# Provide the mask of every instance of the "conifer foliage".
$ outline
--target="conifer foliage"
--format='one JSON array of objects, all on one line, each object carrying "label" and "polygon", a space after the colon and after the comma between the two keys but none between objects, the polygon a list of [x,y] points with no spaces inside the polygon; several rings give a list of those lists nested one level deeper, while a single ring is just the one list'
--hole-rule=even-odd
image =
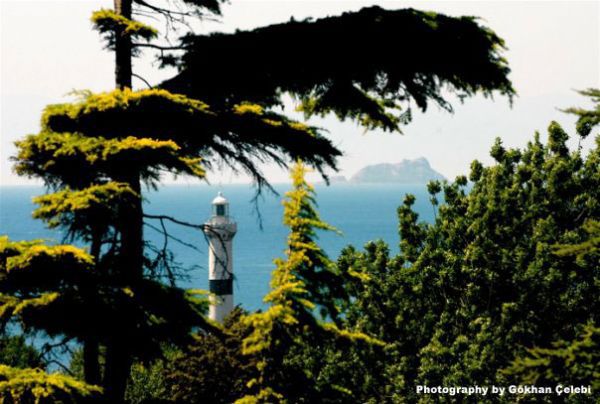
[{"label": "conifer foliage", "polygon": [[101,389],[96,386],[91,386],[67,376],[57,373],[49,374],[39,369],[15,369],[4,365],[0,365],[0,401],[4,403],[27,403],[38,404],[71,403],[91,402],[100,398]]},{"label": "conifer foliage", "polygon": [[[449,109],[439,90],[446,84],[464,96],[497,92],[510,97],[514,92],[507,76],[510,71],[501,55],[503,40],[470,18],[454,18],[411,10],[392,12],[374,8],[317,21],[292,22],[251,33],[185,39],[177,49],[186,51],[181,63],[182,74],[160,87],[134,91],[132,60],[143,49],[158,49],[165,63],[172,47],[156,44],[158,30],[136,18],[149,13],[166,21],[167,35],[175,25],[184,28],[191,18],[220,15],[220,0],[174,0],[158,4],[141,0],[114,0],[114,10],[101,9],[92,15],[94,27],[106,41],[106,48],[115,53],[115,90],[101,93],[79,92],[75,102],[48,106],[43,112],[40,131],[17,142],[18,152],[14,159],[17,174],[43,180],[50,193],[35,200],[39,207],[33,214],[53,228],[64,229],[68,240],[88,243],[89,253],[71,246],[0,240],[0,314],[3,321],[17,321],[24,331],[36,331],[82,344],[86,383],[103,387],[104,400],[122,402],[133,360],[151,360],[159,354],[163,343],[185,346],[199,328],[215,330],[203,317],[205,303],[195,292],[178,289],[172,267],[154,264],[158,258],[149,256],[144,231],[143,186],[156,187],[165,173],[204,179],[208,170],[224,164],[250,175],[259,187],[269,186],[259,166],[271,162],[283,167],[298,159],[322,173],[335,167],[341,153],[319,130],[272,111],[284,92],[298,97],[307,115],[335,112],[340,118],[353,118],[368,129],[399,130],[399,124],[410,120],[409,109],[396,116],[402,102],[412,98],[423,110],[430,99]],[[268,357],[281,362],[283,345],[305,331],[313,337],[330,336],[377,345],[377,340],[339,328],[341,308],[348,302],[347,292],[338,281],[339,273],[314,243],[314,229],[327,229],[312,206],[312,190],[303,180],[304,165],[295,169],[295,190],[286,204],[286,222],[291,228],[287,260],[277,262],[269,311],[247,317],[254,331],[246,340],[245,350],[259,358],[261,376],[251,383],[251,395],[281,397],[281,383],[267,379]],[[443,39],[444,46],[429,49],[429,54],[415,54],[415,47],[408,47],[404,61],[379,49],[368,64],[347,62],[355,47],[347,48],[345,35],[355,35],[357,24],[365,28],[363,45],[388,43],[389,37],[418,34],[432,46]],[[332,38],[327,52],[319,48],[315,57],[305,57],[281,66],[278,56],[247,45],[257,37],[262,44],[288,37]],[[255,51],[247,58],[248,75],[230,71],[240,63],[211,54],[199,64],[199,49],[214,50],[221,40],[235,45],[232,49]],[[317,309],[334,321],[328,324],[316,320],[313,311]],[[448,52],[458,52],[466,58],[450,58]],[[342,56],[329,50],[340,48]]]},{"label": "conifer foliage", "polygon": [[[300,109],[308,116],[333,113],[341,119],[354,119],[366,128],[396,131],[411,120],[411,102],[424,111],[431,102],[451,111],[451,104],[442,93],[443,88],[466,98],[480,92],[488,96],[495,92],[511,97],[514,92],[508,74],[510,70],[502,54],[504,43],[494,32],[471,17],[454,18],[441,14],[410,9],[387,10],[374,6],[338,16],[287,22],[229,34],[189,35],[182,40],[183,56],[174,59],[181,72],[161,85],[171,91],[203,99],[215,106],[251,101],[267,106],[280,105],[283,94],[289,93],[300,101]],[[162,59],[172,63],[173,57]]]},{"label": "conifer foliage", "polygon": [[[338,328],[335,324],[318,320],[313,312],[318,308],[337,310],[332,303],[336,301],[336,291],[342,280],[334,265],[316,243],[316,230],[335,230],[322,220],[315,209],[314,188],[305,181],[306,167],[299,161],[292,170],[293,190],[287,193],[284,203],[284,223],[290,230],[287,241],[286,258],[273,261],[276,267],[272,274],[271,290],[263,300],[271,305],[266,311],[252,314],[242,320],[251,331],[243,342],[243,352],[256,358],[257,376],[248,381],[247,387],[255,393],[242,398],[236,403],[277,402],[332,399],[336,396],[350,398],[352,393],[347,386],[327,386],[329,390],[319,390],[314,379],[315,375],[308,375],[306,370],[289,364],[290,352],[309,344],[332,339],[382,346],[382,342],[361,333]],[[336,311],[324,310],[323,314],[338,315]]]},{"label": "conifer foliage", "polygon": [[[556,122],[549,126],[547,144],[541,141],[539,134],[522,150],[505,148],[499,138],[490,150],[496,164],[486,167],[476,161],[471,166],[470,187],[466,177],[460,176],[452,183],[432,183],[429,188],[437,215],[434,224],[420,223],[413,209],[415,198],[409,194],[399,208],[401,253],[393,258],[384,243],[369,243],[363,253],[349,247],[337,262],[342,272],[361,267],[370,279],[350,289],[355,294],[346,318],[349,324],[390,343],[385,356],[370,356],[370,374],[380,376],[368,379],[355,372],[353,376],[392,400],[425,401],[425,396],[414,395],[414,386],[495,385],[538,383],[542,385],[597,385],[600,260],[597,247],[597,222],[600,218],[600,137],[587,155],[580,149],[570,151],[567,145],[568,135]],[[444,202],[439,204],[437,195],[441,190]],[[513,396],[505,399],[512,402],[518,398]]]}]

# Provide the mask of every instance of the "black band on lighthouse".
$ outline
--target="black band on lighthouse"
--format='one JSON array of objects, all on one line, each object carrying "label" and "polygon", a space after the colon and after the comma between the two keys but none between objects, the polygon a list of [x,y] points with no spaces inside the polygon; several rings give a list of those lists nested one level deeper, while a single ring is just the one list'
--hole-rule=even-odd
[{"label": "black band on lighthouse", "polygon": [[233,294],[233,279],[224,279],[222,280],[209,280],[209,288],[210,292],[216,295],[229,295]]}]

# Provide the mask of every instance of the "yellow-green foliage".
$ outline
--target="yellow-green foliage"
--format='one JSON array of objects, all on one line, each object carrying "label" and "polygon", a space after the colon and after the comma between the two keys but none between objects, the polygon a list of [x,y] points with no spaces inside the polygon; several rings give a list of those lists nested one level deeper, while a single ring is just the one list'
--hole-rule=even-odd
[{"label": "yellow-green foliage", "polygon": [[[66,125],[78,123],[85,135],[92,134],[84,128],[90,125],[90,120],[99,119],[96,115],[103,113],[111,117],[129,110],[138,118],[124,123],[123,131],[127,131],[127,125],[131,125],[131,134],[140,137],[146,132],[156,130],[146,122],[157,118],[157,114],[162,115],[162,120],[168,122],[175,132],[182,132],[178,128],[183,125],[192,125],[199,126],[194,130],[203,130],[201,126],[218,124],[218,130],[244,130],[238,124],[244,121],[248,124],[260,122],[270,127],[275,127],[289,130],[289,135],[300,134],[315,136],[314,128],[298,122],[291,121],[285,117],[271,112],[266,112],[262,106],[248,102],[235,105],[228,111],[213,112],[205,102],[178,94],[174,94],[162,89],[149,89],[136,91],[126,88],[103,93],[94,94],[87,92],[80,92],[81,100],[74,103],[56,104],[46,107],[42,115],[41,124],[44,131],[77,131],[78,127]],[[167,138],[169,133],[164,133],[159,137]],[[114,137],[105,132],[104,137]],[[192,123],[186,123],[187,119],[193,119]]]},{"label": "yellow-green foliage", "polygon": [[[245,404],[261,402],[284,402],[285,398],[276,385],[271,385],[270,366],[281,366],[284,359],[273,353],[276,347],[287,347],[318,335],[323,338],[340,338],[350,341],[365,342],[369,344],[384,345],[381,341],[361,333],[340,329],[334,323],[320,322],[314,318],[314,309],[327,299],[335,300],[335,291],[326,283],[313,280],[316,273],[321,275],[320,279],[336,281],[336,275],[333,271],[332,264],[314,240],[316,229],[336,231],[333,227],[322,221],[314,207],[314,188],[305,181],[306,167],[299,161],[292,170],[293,190],[285,194],[287,198],[284,202],[284,224],[290,228],[287,244],[286,259],[276,259],[269,292],[263,300],[271,305],[266,311],[252,314],[242,319],[251,332],[243,341],[242,349],[244,354],[256,356],[258,376],[249,381],[247,385],[250,390],[257,391],[238,400],[236,404]],[[321,296],[318,291],[328,290],[331,296]],[[330,311],[331,315],[338,314]]]},{"label": "yellow-green foliage", "polygon": [[100,387],[87,384],[68,376],[56,373],[47,373],[40,369],[17,369],[4,365],[0,365],[0,402],[3,403],[41,404],[46,403],[76,403],[84,399],[96,398],[101,394],[102,390]]},{"label": "yellow-green foliage", "polygon": [[596,252],[600,250],[600,221],[588,220],[583,226],[584,229],[589,235],[588,239],[581,243],[574,245],[561,245],[556,247],[556,253],[563,256],[574,255],[581,257]]},{"label": "yellow-green foliage", "polygon": [[93,259],[89,254],[82,250],[71,245],[59,245],[55,246],[39,245],[35,245],[26,249],[18,255],[6,258],[6,268],[0,268],[8,273],[18,270],[22,271],[31,270],[37,266],[43,266],[55,264],[64,267],[72,266],[81,269],[86,269],[93,264]]},{"label": "yellow-green foliage", "polygon": [[300,122],[291,122],[289,123],[290,127],[291,127],[299,131],[306,131],[310,129],[307,125]]},{"label": "yellow-green foliage", "polygon": [[107,333],[123,333],[136,342],[130,349],[133,355],[151,357],[158,352],[159,343],[166,341],[184,346],[192,340],[190,330],[199,327],[214,330],[212,326],[206,323],[203,316],[207,309],[208,303],[198,290],[185,291],[151,280],[125,285],[121,282],[107,282],[104,272],[98,271],[90,255],[75,247],[66,245],[52,246],[34,244],[30,246],[25,243],[12,243],[5,238],[0,238],[0,322],[6,322],[12,319],[18,320],[24,330],[40,330],[51,336],[66,335],[80,340],[92,335],[98,338],[106,338]]},{"label": "yellow-green foliage", "polygon": [[[248,395],[236,400],[235,404],[254,404],[263,403],[286,402],[284,396],[274,391],[272,388],[267,387],[261,389],[257,394],[252,396]],[[249,387],[252,387],[252,383],[249,383]]]},{"label": "yellow-green foliage", "polygon": [[[271,304],[267,311],[250,315],[245,318],[246,323],[252,327],[253,331],[244,342],[243,351],[249,354],[258,352],[269,347],[271,332],[277,322],[291,326],[299,324],[298,313],[302,311],[311,313],[316,305],[307,298],[309,294],[304,283],[298,276],[298,271],[310,269],[321,262],[310,260],[314,253],[320,253],[320,249],[316,243],[309,238],[314,232],[313,228],[334,229],[319,219],[311,205],[313,188],[303,179],[306,169],[302,163],[297,163],[292,172],[294,190],[286,193],[288,199],[284,201],[284,224],[290,228],[286,253],[286,259],[276,259],[270,285],[271,291],[265,296],[264,301]],[[309,208],[311,215],[302,214]],[[323,255],[319,254],[319,260],[323,262]]]},{"label": "yellow-green foliage", "polygon": [[[199,158],[204,157],[203,165],[208,167],[219,161],[249,173],[261,185],[266,181],[255,161],[270,161],[285,165],[289,158],[301,159],[319,170],[326,166],[335,167],[335,157],[341,154],[317,129],[290,120],[282,115],[264,109],[258,104],[245,103],[219,110],[212,110],[204,102],[160,89],[152,89],[136,91],[126,88],[103,93],[77,92],[78,100],[72,103],[50,105],[43,112],[41,121],[42,133],[17,142],[16,170],[18,174],[40,177],[50,186],[69,186],[80,189],[92,183],[105,182],[109,180],[123,181],[126,176],[138,172],[144,180],[152,182],[159,179],[161,169],[204,177]],[[156,153],[148,157],[151,149]]]},{"label": "yellow-green foliage", "polygon": [[35,266],[41,266],[60,263],[62,267],[77,267],[81,269],[87,269],[93,262],[92,257],[83,250],[71,245],[58,245],[54,246],[42,245],[40,240],[11,242],[7,236],[0,236],[0,273],[8,273],[19,270],[28,270]]},{"label": "yellow-green foliage", "polygon": [[[301,123],[292,121],[286,117],[264,109],[261,105],[245,102],[224,110],[214,111],[204,102],[178,94],[174,94],[162,89],[149,89],[137,91],[127,89],[95,94],[87,92],[79,92],[80,98],[79,102],[50,105],[44,110],[41,121],[43,130],[58,132],[81,132],[88,136],[119,137],[129,136],[158,138],[179,141],[185,138],[185,143],[207,142],[210,137],[217,136],[223,140],[227,139],[228,133],[233,134],[238,142],[245,140],[239,136],[256,137],[263,142],[274,142],[268,132],[276,129],[278,136],[309,136],[313,142],[318,133],[316,129]],[[315,150],[312,154],[323,154],[322,150]],[[277,140],[285,144],[285,137]],[[308,155],[304,161],[312,162]],[[256,131],[268,133],[263,134],[255,133]]]},{"label": "yellow-green foliage", "polygon": [[234,105],[233,110],[234,113],[240,115],[249,114],[247,113],[258,115],[262,115],[264,111],[262,106],[258,105],[259,104],[246,103],[242,103],[240,104]]},{"label": "yellow-green foliage", "polygon": [[129,201],[137,195],[127,183],[112,182],[104,184],[91,186],[83,190],[78,191],[74,191],[68,188],[52,194],[48,194],[34,198],[33,202],[40,206],[33,213],[33,217],[39,219],[46,221],[49,227],[53,228],[63,223],[63,219],[69,221],[75,217],[84,216],[84,219],[95,220],[105,220],[110,219],[115,208],[121,204]]},{"label": "yellow-green foliage", "polygon": [[281,126],[284,124],[280,121],[278,121],[270,119],[263,119],[263,121],[265,124],[277,127]]},{"label": "yellow-green foliage", "polygon": [[19,242],[10,241],[9,237],[3,234],[0,238],[0,269],[4,265],[6,258],[12,256],[17,255],[24,251],[32,246],[41,244],[43,240],[17,241]]},{"label": "yellow-green foliage", "polygon": [[386,346],[384,342],[376,338],[370,336],[361,332],[353,332],[345,329],[341,329],[333,323],[321,323],[320,326],[326,331],[332,334],[337,338],[341,338],[357,342],[362,342],[367,343],[371,345],[376,345],[381,347]]},{"label": "yellow-green foliage", "polygon": [[15,142],[19,150],[16,158],[15,171],[21,175],[48,177],[49,181],[60,179],[68,183],[75,183],[79,180],[85,183],[104,178],[117,178],[129,169],[133,169],[140,172],[143,178],[152,180],[158,177],[156,170],[162,168],[202,178],[206,174],[200,164],[201,158],[182,155],[180,147],[173,140],[159,140],[129,136],[124,138],[107,139],[100,137],[89,137],[76,133],[41,132],[40,134],[27,136],[24,140]]},{"label": "yellow-green foliage", "polygon": [[53,303],[60,297],[60,293],[55,292],[41,294],[39,297],[36,297],[21,299],[8,295],[0,294],[0,319],[6,321],[12,317],[27,315],[31,310],[35,311],[37,309],[44,308]]},{"label": "yellow-green foliage", "polygon": [[63,245],[51,246],[43,245],[38,242],[11,242],[4,236],[0,241],[0,318],[6,320],[14,315],[21,317],[53,303],[60,297],[59,289],[63,286],[76,283],[89,275],[93,266],[92,257],[84,251],[71,245]]},{"label": "yellow-green foliage", "polygon": [[92,13],[91,20],[95,30],[99,31],[107,42],[107,47],[113,49],[117,35],[127,35],[135,39],[138,38],[148,41],[157,37],[158,31],[154,28],[146,24],[130,19],[118,14],[114,11],[109,9],[101,9]]},{"label": "yellow-green foliage", "polygon": [[536,347],[528,350],[526,356],[517,358],[503,373],[511,377],[517,376],[520,383],[531,385],[551,385],[572,383],[573,384],[590,385],[595,393],[600,389],[600,329],[592,324],[586,324],[575,340],[568,341],[562,340],[553,343],[551,348]]},{"label": "yellow-green foliage", "polygon": [[134,91],[128,88],[101,93],[87,95],[81,102],[49,105],[44,111],[42,117],[42,128],[48,130],[50,119],[59,119],[64,116],[74,120],[80,119],[87,115],[98,112],[113,110],[124,110],[144,104],[160,104],[174,108],[178,108],[189,113],[211,114],[208,105],[201,101],[189,98],[183,95],[171,93],[165,90],[159,89],[149,89]]}]

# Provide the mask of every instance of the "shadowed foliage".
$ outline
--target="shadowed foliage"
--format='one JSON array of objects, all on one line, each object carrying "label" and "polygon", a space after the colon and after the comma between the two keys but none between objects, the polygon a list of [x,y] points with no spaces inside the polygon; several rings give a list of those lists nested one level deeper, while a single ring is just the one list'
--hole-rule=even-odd
[{"label": "shadowed foliage", "polygon": [[163,341],[181,345],[191,342],[189,330],[195,327],[212,328],[206,324],[202,315],[206,309],[206,300],[195,291],[187,291],[167,286],[155,281],[144,280],[132,285],[123,282],[119,275],[101,265],[95,267],[91,256],[79,249],[68,245],[49,246],[29,243],[13,243],[3,237],[0,242],[0,320],[7,321],[12,317],[19,319],[23,330],[41,330],[51,337],[65,335],[73,339],[83,340],[87,337],[93,337],[102,342],[108,341],[116,335],[127,342],[131,354],[141,359],[152,357],[160,352],[159,344]]},{"label": "shadowed foliage", "polygon": [[336,16],[313,20],[295,21],[227,34],[220,33],[196,36],[189,35],[181,41],[187,52],[175,62],[181,70],[180,74],[162,84],[165,89],[204,100],[214,107],[234,104],[248,100],[266,106],[279,105],[283,93],[290,93],[302,101],[301,107],[308,116],[333,112],[339,117],[356,119],[367,128],[381,128],[392,131],[410,120],[410,109],[402,109],[411,100],[424,111],[431,101],[450,111],[452,107],[442,94],[442,90],[449,90],[461,96],[470,96],[480,91],[489,96],[494,91],[511,97],[514,92],[508,78],[509,68],[501,53],[505,44],[492,30],[480,25],[474,17],[453,18],[440,14],[409,9],[385,10],[376,6]]},{"label": "shadowed foliage", "polygon": [[[34,214],[53,227],[65,228],[72,239],[89,243],[90,254],[73,247],[2,241],[0,256],[1,318],[17,318],[24,330],[37,330],[83,343],[85,380],[104,385],[107,401],[122,401],[133,361],[150,359],[160,353],[161,343],[185,345],[196,328],[213,329],[202,317],[206,301],[176,287],[172,276],[168,287],[157,281],[145,242],[142,184],[156,186],[165,172],[205,178],[206,170],[224,165],[249,174],[260,188],[268,185],[260,166],[270,162],[285,167],[292,161],[300,160],[324,174],[325,169],[336,169],[336,159],[342,153],[323,135],[323,131],[292,120],[269,109],[281,103],[280,95],[290,93],[299,99],[306,116],[335,112],[341,119],[352,118],[368,129],[381,128],[392,131],[410,120],[410,108],[403,110],[405,102],[413,100],[423,110],[431,100],[450,111],[450,105],[441,95],[446,88],[463,96],[496,92],[510,97],[513,93],[505,60],[501,56],[503,41],[472,18],[454,18],[411,10],[386,11],[376,7],[316,21],[292,22],[251,31],[182,39],[187,52],[180,61],[181,73],[161,89],[132,91],[132,77],[142,78],[133,72],[132,59],[144,47],[166,50],[150,41],[157,39],[158,30],[135,19],[139,16],[165,17],[167,38],[174,25],[185,26],[186,18],[219,14],[220,0],[187,0],[158,3],[141,0],[114,0],[114,10],[99,10],[91,20],[115,55],[115,91],[97,94],[82,91],[78,102],[47,106],[42,117],[42,131],[17,143],[16,171],[21,175],[42,179],[55,193],[36,199],[39,207]],[[312,228],[325,228],[311,208],[311,189],[300,179],[285,222],[292,228],[287,261],[278,261],[268,312],[247,317],[254,333],[245,340],[245,351],[263,354],[256,368],[262,366],[250,395],[277,393],[282,384],[270,383],[262,373],[272,351],[276,361],[281,359],[279,341],[292,340],[307,327],[317,330],[312,335],[328,335],[377,343],[364,335],[350,333],[331,323],[319,324],[311,311],[317,306],[336,320],[344,290],[334,283],[337,274],[312,240]],[[309,56],[279,56],[277,50],[282,40],[296,50],[309,42],[315,51]],[[162,251],[155,251],[165,262],[169,256],[166,240]],[[400,51],[390,50],[390,38],[398,38]],[[322,382],[313,392],[329,388]],[[100,372],[100,347],[104,360]],[[294,212],[307,218],[293,219]],[[301,375],[301,366],[293,368]],[[270,334],[269,329],[283,332]]]},{"label": "shadowed foliage", "polygon": [[[553,341],[550,347],[547,343],[528,349],[526,353],[516,358],[505,371],[506,376],[521,383],[553,386],[553,385],[570,383],[578,385],[591,386],[597,397],[600,386],[600,330],[597,318],[593,317],[586,323],[575,324],[576,335]],[[579,271],[589,271],[588,263],[593,262],[596,272],[600,266],[600,219],[594,209],[595,203],[588,203],[589,215],[581,227],[585,235],[579,242],[560,243],[554,246],[554,252],[559,257],[575,259],[575,268]],[[588,89],[579,93],[591,98],[595,104],[594,109],[570,108],[565,111],[579,116],[576,126],[578,134],[583,138],[587,137],[595,126],[600,125],[600,89]],[[595,183],[591,181],[587,185],[597,190],[600,176],[600,157],[596,150],[591,152],[590,159],[596,163],[586,174],[596,179]],[[596,137],[596,141],[600,148],[600,138]],[[598,284],[597,276],[594,281]]]},{"label": "shadowed foliage", "polygon": [[[495,163],[487,168],[475,160],[471,167],[471,186],[467,187],[467,178],[459,175],[453,183],[432,182],[428,188],[437,216],[432,224],[420,222],[414,209],[415,197],[408,194],[398,211],[400,221],[401,253],[393,257],[384,242],[370,243],[360,252],[348,247],[337,263],[343,272],[362,268],[370,280],[350,288],[354,297],[345,317],[350,324],[389,343],[384,356],[368,355],[367,360],[347,363],[342,369],[353,379],[378,393],[376,402],[428,402],[427,396],[415,394],[415,385],[445,386],[462,385],[503,385],[536,383],[567,384],[591,383],[597,376],[597,355],[600,272],[600,256],[593,246],[597,241],[594,224],[600,217],[600,136],[588,154],[567,147],[568,134],[554,121],[549,127],[547,143],[542,143],[539,134],[522,150],[505,148],[498,138],[490,151]],[[578,396],[563,398],[567,402],[595,402],[599,396],[596,391],[589,401]],[[514,402],[526,397],[509,396],[499,402]],[[512,367],[512,378],[503,370],[520,358]],[[438,397],[439,402],[454,402],[454,397]],[[370,370],[354,372],[358,362]],[[539,402],[554,402],[556,397],[547,397]],[[478,398],[465,398],[465,402],[477,402]],[[550,349],[545,349],[552,341],[559,341]]]},{"label": "shadowed foliage", "polygon": [[62,227],[66,232],[66,237],[72,240],[79,239],[89,242],[91,241],[91,235],[97,231],[103,234],[107,233],[111,223],[116,222],[118,215],[118,207],[131,202],[136,195],[127,184],[115,182],[109,182],[101,185],[93,185],[80,191],[74,191],[69,188],[51,194],[47,194],[34,198],[33,202],[39,206],[33,213],[33,218],[44,220],[49,228]]},{"label": "shadowed foliage", "polygon": [[161,375],[166,385],[166,392],[165,396],[178,403],[195,403],[204,402],[230,404],[243,395],[246,388],[246,382],[256,374],[254,357],[242,354],[242,342],[251,330],[242,320],[247,313],[237,307],[225,320],[223,326],[224,334],[221,338],[210,334],[200,334],[196,337],[196,341],[185,350],[170,359],[164,367]]},{"label": "shadowed foliage", "polygon": [[11,367],[20,368],[39,368],[41,369],[45,367],[45,362],[41,356],[41,353],[34,347],[28,344],[24,335],[7,335],[0,337],[0,363]]},{"label": "shadowed foliage", "polygon": [[592,109],[586,109],[574,107],[567,109],[564,111],[578,116],[578,119],[576,127],[578,134],[583,138],[587,137],[591,132],[594,127],[600,124],[600,89],[590,88],[579,92],[581,94],[590,98],[595,103],[595,107]]}]

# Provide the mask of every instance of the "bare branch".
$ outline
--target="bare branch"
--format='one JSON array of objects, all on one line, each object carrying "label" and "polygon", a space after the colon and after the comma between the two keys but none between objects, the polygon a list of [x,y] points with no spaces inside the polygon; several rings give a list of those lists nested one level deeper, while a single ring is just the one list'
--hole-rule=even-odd
[{"label": "bare branch", "polygon": [[[200,225],[194,224],[187,222],[182,221],[166,215],[156,215],[144,214],[144,217],[151,219],[161,220],[159,221],[167,220],[180,225],[188,227],[202,230],[204,236],[206,241],[209,246],[211,245],[208,239],[208,233],[209,233],[216,238],[224,249],[225,247],[225,241],[219,232],[212,228],[212,226],[205,224]],[[221,259],[215,253],[215,257],[219,263],[232,279],[234,274],[228,271],[228,257],[225,257],[225,260]],[[161,232],[158,228],[153,228],[157,231]]]},{"label": "bare branch", "polygon": [[135,2],[141,6],[143,6],[164,15],[177,15],[185,17],[190,17],[194,15],[194,13],[190,12],[175,11],[175,10],[166,9],[156,6],[150,4],[143,0],[134,0]]},{"label": "bare branch", "polygon": [[[170,239],[182,245],[192,249],[201,253],[204,252],[192,244],[186,242],[180,239],[173,236],[165,230],[164,231],[146,222],[144,224],[150,228],[164,235]],[[160,223],[163,223],[162,219]]]},{"label": "bare branch", "polygon": [[152,89],[153,87],[148,81],[141,76],[137,74],[132,72],[132,76],[137,78],[143,82],[148,86],[148,88]]},{"label": "bare branch", "polygon": [[75,377],[75,375],[71,369],[67,366],[58,360],[56,359],[46,360],[47,365],[48,364],[53,364],[58,366],[59,367],[66,373],[70,376],[73,377]]},{"label": "bare branch", "polygon": [[65,352],[69,352],[70,350],[67,344],[76,338],[72,337],[68,337],[66,336],[59,341],[55,343],[49,343],[51,342],[44,343],[40,349],[40,352],[38,358],[43,361],[47,363],[52,363],[60,367],[65,371],[72,375],[70,369],[66,366],[59,360],[60,356],[55,353],[54,350],[56,348],[61,348]]},{"label": "bare branch", "polygon": [[162,220],[167,220],[180,225],[197,229],[204,230],[208,227],[204,224],[199,225],[187,222],[176,219],[170,216],[164,215],[156,215],[146,214],[145,212],[144,217],[151,219]]},{"label": "bare branch", "polygon": [[162,46],[154,44],[144,43],[132,43],[133,48],[134,47],[145,47],[157,49],[162,51],[169,50],[185,50],[186,48],[182,46]]}]

